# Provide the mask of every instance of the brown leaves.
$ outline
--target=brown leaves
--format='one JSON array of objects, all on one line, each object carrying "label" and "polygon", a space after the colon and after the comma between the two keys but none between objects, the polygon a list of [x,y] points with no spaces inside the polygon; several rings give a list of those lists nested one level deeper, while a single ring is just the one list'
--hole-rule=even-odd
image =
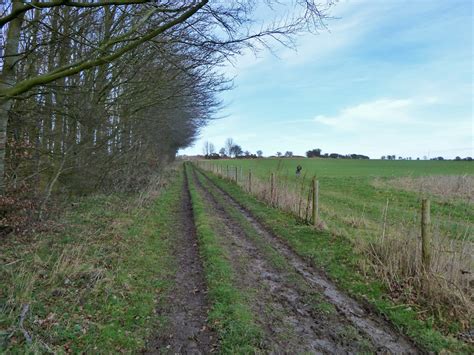
[{"label": "brown leaves", "polygon": [[43,319],[35,319],[35,321],[33,323],[45,329],[49,329],[53,326],[58,324],[58,322],[56,318],[56,314],[51,312]]},{"label": "brown leaves", "polygon": [[25,232],[33,227],[35,223],[35,212],[37,204],[37,200],[26,197],[22,197],[22,195],[12,196],[7,195],[5,196],[0,196],[0,237],[5,236],[13,232],[17,234],[25,234]]}]

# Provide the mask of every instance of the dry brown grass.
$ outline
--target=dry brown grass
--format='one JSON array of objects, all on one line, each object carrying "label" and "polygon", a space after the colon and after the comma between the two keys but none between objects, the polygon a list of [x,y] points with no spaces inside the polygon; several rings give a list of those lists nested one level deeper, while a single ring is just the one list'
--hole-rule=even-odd
[{"label": "dry brown grass", "polygon": [[157,199],[166,186],[169,184],[171,175],[175,175],[180,168],[182,163],[180,162],[175,162],[170,164],[163,169],[156,172],[150,177],[147,183],[144,187],[139,193],[138,197],[135,201],[133,208],[140,208],[145,207]]},{"label": "dry brown grass", "polygon": [[449,175],[443,176],[436,175],[434,176],[415,177],[409,176],[400,177],[388,180],[376,179],[372,182],[375,187],[395,187],[395,188],[409,191],[418,192],[422,194],[430,194],[441,197],[445,199],[460,199],[474,204],[474,176],[468,175]]},{"label": "dry brown grass", "polygon": [[466,326],[474,315],[474,290],[473,259],[474,251],[473,244],[468,241],[468,230],[461,239],[453,239],[444,237],[440,230],[439,226],[432,226],[433,236],[431,247],[432,255],[430,269],[426,270],[422,265],[421,258],[421,244],[418,227],[414,226],[406,226],[400,225],[373,240],[359,239],[357,247],[368,257],[367,264],[375,273],[381,277],[390,290],[393,298],[407,304],[423,304],[427,306],[433,311],[441,315],[446,309],[448,314],[460,320]]},{"label": "dry brown grass", "polygon": [[[252,185],[250,191],[248,176],[238,175],[237,183],[245,190],[255,196],[260,200],[265,202],[284,211],[288,212],[309,223],[311,218],[312,204],[311,193],[308,189],[308,185],[310,184],[310,180],[303,175],[295,188],[294,183],[285,176],[274,176],[273,190],[270,179],[267,181],[252,177]],[[228,179],[235,181],[235,173]],[[221,174],[214,171],[214,173]],[[222,176],[226,178],[227,176]]]}]

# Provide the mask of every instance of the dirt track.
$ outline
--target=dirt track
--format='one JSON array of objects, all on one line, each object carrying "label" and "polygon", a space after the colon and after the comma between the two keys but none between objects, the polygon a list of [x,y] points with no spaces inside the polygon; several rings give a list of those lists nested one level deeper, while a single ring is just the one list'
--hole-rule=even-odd
[{"label": "dirt track", "polygon": [[[237,285],[247,296],[258,323],[265,333],[261,351],[267,353],[358,353],[362,352],[417,353],[417,349],[405,338],[396,332],[388,323],[372,314],[352,299],[337,290],[335,286],[320,273],[305,262],[278,238],[265,229],[251,214],[239,205],[227,194],[205,177],[202,184],[198,178],[199,171],[193,170],[188,179],[192,180],[209,208],[208,212],[214,216],[213,228],[237,276]],[[207,309],[202,272],[198,259],[192,215],[189,206],[189,193],[186,189],[183,200],[183,218],[185,238],[181,238],[178,259],[184,262],[176,281],[186,286],[179,286],[173,301],[176,306],[176,310],[166,315],[176,324],[170,330],[168,349],[174,353],[207,353],[214,349],[213,336],[205,327],[205,313],[202,309]],[[199,290],[198,295],[193,298],[186,290],[187,286]],[[166,342],[163,338],[155,343],[155,348],[163,348]]]},{"label": "dirt track", "polygon": [[160,309],[156,312],[170,320],[165,333],[150,340],[146,354],[160,353],[183,354],[204,354],[212,352],[216,348],[217,338],[207,325],[207,312],[209,308],[206,296],[206,287],[201,263],[198,253],[197,241],[191,202],[188,187],[188,182],[185,178],[182,192],[181,203],[181,208],[176,214],[177,220],[174,241],[174,256],[177,262],[178,268],[175,278],[175,287],[166,304],[171,307],[164,309]]}]

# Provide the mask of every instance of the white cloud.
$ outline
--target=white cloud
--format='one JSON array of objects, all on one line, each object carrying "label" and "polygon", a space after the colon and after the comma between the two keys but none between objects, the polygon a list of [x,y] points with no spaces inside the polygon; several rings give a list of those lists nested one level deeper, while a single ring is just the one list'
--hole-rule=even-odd
[{"label": "white cloud", "polygon": [[396,99],[390,98],[384,98],[344,108],[337,115],[333,116],[319,115],[314,118],[315,121],[338,129],[351,130],[364,128],[376,124],[397,124],[409,122],[413,123],[417,122],[417,115],[416,111],[424,107],[438,103],[437,97],[424,97],[415,99],[411,98]]}]

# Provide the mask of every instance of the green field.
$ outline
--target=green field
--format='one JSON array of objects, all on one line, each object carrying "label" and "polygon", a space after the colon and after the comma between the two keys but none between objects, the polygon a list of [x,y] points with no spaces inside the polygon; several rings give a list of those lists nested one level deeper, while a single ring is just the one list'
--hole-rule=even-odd
[{"label": "green field", "polygon": [[215,162],[216,164],[229,165],[237,165],[247,169],[251,168],[255,173],[263,176],[269,172],[280,170],[284,172],[293,173],[298,163],[303,167],[303,171],[310,175],[316,175],[320,177],[386,177],[405,176],[409,175],[414,176],[441,175],[474,175],[474,163],[466,161],[418,161],[414,160],[410,161],[402,160],[398,161],[380,160],[319,159],[295,158],[267,159],[260,159],[220,160]]},{"label": "green field", "polygon": [[[315,176],[319,179],[321,215],[326,224],[334,231],[347,235],[374,234],[379,228],[386,208],[387,210],[387,226],[400,224],[406,227],[411,224],[417,225],[422,197],[430,197],[432,201],[432,222],[443,231],[443,236],[457,238],[472,237],[472,225],[474,221],[474,210],[469,197],[459,198],[449,193],[441,194],[426,189],[422,192],[416,189],[410,190],[399,187],[396,182],[402,177],[415,182],[426,176],[432,176],[431,181],[442,179],[463,179],[464,189],[471,189],[474,172],[474,164],[470,162],[442,161],[397,161],[363,160],[309,159],[284,159],[221,160],[203,163],[222,166],[224,173],[229,165],[232,176],[236,166],[243,171],[239,174],[244,182],[250,168],[253,178],[269,182],[272,171],[280,182],[284,181],[285,185],[299,190],[310,186],[310,179]],[[297,178],[295,174],[295,167],[300,164],[303,168],[301,176]],[[352,228],[354,224],[363,224],[366,228]]]}]

